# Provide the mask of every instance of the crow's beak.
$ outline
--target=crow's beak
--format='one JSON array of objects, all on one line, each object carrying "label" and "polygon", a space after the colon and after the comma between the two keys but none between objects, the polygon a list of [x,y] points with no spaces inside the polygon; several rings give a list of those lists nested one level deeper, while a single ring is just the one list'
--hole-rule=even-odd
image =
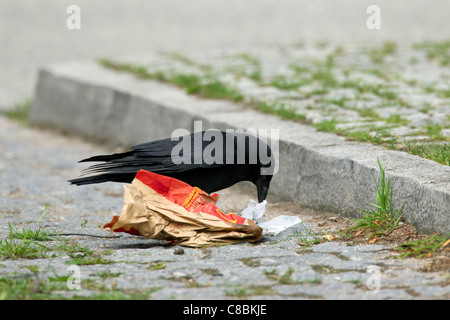
[{"label": "crow's beak", "polygon": [[266,199],[269,187],[269,184],[265,177],[261,176],[259,177],[258,177],[256,182],[258,197],[258,202],[260,203],[264,201]]}]

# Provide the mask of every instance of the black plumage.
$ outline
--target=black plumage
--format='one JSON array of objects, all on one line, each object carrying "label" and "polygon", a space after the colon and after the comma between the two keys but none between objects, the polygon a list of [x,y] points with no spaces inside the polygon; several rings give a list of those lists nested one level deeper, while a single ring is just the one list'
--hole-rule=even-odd
[{"label": "black plumage", "polygon": [[169,138],[145,143],[134,146],[128,152],[96,156],[81,160],[80,162],[102,162],[83,169],[81,177],[69,180],[70,184],[81,185],[100,183],[109,181],[131,183],[138,171],[142,169],[178,179],[197,187],[209,193],[229,187],[240,181],[252,181],[257,187],[259,203],[266,198],[272,176],[269,169],[274,167],[274,159],[271,149],[263,142],[254,136],[246,133],[217,131],[208,131],[198,132],[182,137],[178,140]]}]

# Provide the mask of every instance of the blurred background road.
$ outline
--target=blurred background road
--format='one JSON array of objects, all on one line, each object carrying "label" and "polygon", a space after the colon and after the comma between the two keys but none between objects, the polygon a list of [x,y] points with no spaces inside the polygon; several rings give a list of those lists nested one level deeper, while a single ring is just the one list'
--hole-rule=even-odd
[{"label": "blurred background road", "polygon": [[[406,0],[388,1],[344,0],[321,0],[311,1],[289,0],[131,0],[127,1],[109,0],[94,1],[84,0],[0,0],[0,109],[9,108],[19,100],[32,95],[39,67],[50,63],[74,60],[92,59],[102,56],[141,54],[158,51],[188,52],[229,48],[245,48],[278,44],[282,45],[303,42],[327,41],[333,43],[369,43],[390,40],[400,43],[410,43],[428,40],[441,40],[450,38],[450,0]],[[73,3],[81,8],[81,30],[70,30],[66,27],[67,7]],[[370,4],[379,5],[381,12],[381,30],[369,30],[366,25],[369,14],[365,12]]]}]

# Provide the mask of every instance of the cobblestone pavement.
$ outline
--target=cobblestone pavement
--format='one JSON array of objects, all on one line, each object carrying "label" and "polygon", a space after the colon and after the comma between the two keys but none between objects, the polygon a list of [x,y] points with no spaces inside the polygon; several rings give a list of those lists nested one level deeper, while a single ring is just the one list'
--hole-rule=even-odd
[{"label": "cobblestone pavement", "polygon": [[446,143],[450,141],[450,42],[427,42],[406,46],[400,46],[392,42],[375,45],[357,46],[337,45],[324,42],[311,45],[300,43],[288,46],[277,46],[245,50],[218,50],[201,55],[173,53],[150,57],[132,57],[119,60],[129,64],[121,64],[122,69],[140,76],[165,80],[187,89],[187,92],[212,97],[218,96],[251,105],[265,112],[275,113],[284,118],[310,123],[320,130],[335,132],[354,140],[382,144],[401,149],[417,143]]},{"label": "cobblestone pavement", "polygon": [[[449,274],[445,272],[423,272],[426,260],[391,258],[394,254],[390,247],[377,244],[350,245],[332,241],[310,246],[302,246],[299,240],[307,238],[316,226],[307,219],[308,211],[269,198],[268,218],[279,214],[298,215],[306,222],[299,227],[286,231],[275,237],[265,237],[261,243],[232,245],[198,249],[173,246],[168,243],[126,235],[116,238],[100,238],[89,236],[61,236],[27,245],[35,249],[27,258],[8,257],[8,247],[22,248],[23,240],[9,240],[10,228],[25,229],[110,236],[99,228],[121,210],[123,187],[119,183],[80,187],[69,186],[66,180],[78,175],[81,166],[76,163],[80,158],[111,151],[75,138],[22,126],[0,116],[0,235],[1,241],[0,274],[0,297],[4,299],[13,298],[67,298],[86,297],[102,299],[110,298],[191,299],[446,299],[450,298]],[[222,191],[218,206],[226,211],[240,210],[254,194],[254,190],[244,188]]]}]

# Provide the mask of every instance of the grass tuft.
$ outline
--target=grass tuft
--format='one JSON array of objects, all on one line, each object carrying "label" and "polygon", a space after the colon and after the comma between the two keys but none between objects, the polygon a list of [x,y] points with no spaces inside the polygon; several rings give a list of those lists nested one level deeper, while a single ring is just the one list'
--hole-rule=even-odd
[{"label": "grass tuft", "polygon": [[31,108],[31,99],[28,98],[23,100],[16,103],[12,109],[5,111],[5,114],[8,118],[16,120],[25,125],[27,125],[28,124],[29,116]]},{"label": "grass tuft", "polygon": [[355,220],[354,224],[348,228],[347,232],[360,231],[370,231],[369,237],[386,235],[397,228],[402,217],[402,212],[404,204],[399,208],[395,208],[392,206],[393,190],[391,189],[390,180],[386,180],[385,171],[377,158],[377,160],[381,175],[379,183],[376,179],[374,174],[373,177],[376,187],[376,204],[368,203],[374,208],[371,210],[363,210],[359,212],[363,214],[363,217]]},{"label": "grass tuft", "polygon": [[417,50],[421,50],[425,52],[429,60],[434,60],[439,62],[443,66],[450,65],[450,42],[448,39],[447,41],[435,42],[430,41],[416,44],[413,45],[413,48]]},{"label": "grass tuft", "polygon": [[438,143],[420,144],[408,143],[407,145],[406,143],[407,153],[414,154],[427,159],[446,165],[450,165],[450,143]]},{"label": "grass tuft", "polygon": [[55,232],[49,232],[51,231],[42,230],[41,228],[35,229],[37,230],[27,229],[22,227],[22,231],[19,231],[17,227],[16,226],[9,223],[10,238],[13,239],[29,240],[30,241],[34,240],[35,241],[50,241],[54,239],[50,236],[55,236]]},{"label": "grass tuft", "polygon": [[386,41],[380,47],[376,47],[371,49],[367,51],[367,53],[372,62],[378,64],[383,63],[386,56],[394,54],[397,50],[397,46],[394,42]]},{"label": "grass tuft", "polygon": [[210,75],[202,76],[194,74],[180,73],[173,73],[165,74],[159,71],[155,72],[151,72],[146,66],[117,62],[112,61],[108,59],[99,59],[99,63],[103,66],[117,71],[126,72],[134,75],[139,78],[162,81],[170,83],[181,88],[185,89],[188,94],[196,94],[204,98],[219,99],[228,99],[238,103],[244,99],[243,94],[238,90],[222,82],[218,79]]},{"label": "grass tuft", "polygon": [[4,239],[0,241],[0,257],[7,259],[16,259],[20,258],[31,259],[35,259],[45,257],[47,252],[51,249],[45,246],[32,241],[18,241],[12,240]]},{"label": "grass tuft", "polygon": [[386,118],[385,119],[386,123],[391,124],[407,125],[409,122],[410,121],[404,118],[400,115],[396,114],[393,114]]},{"label": "grass tuft", "polygon": [[238,90],[227,85],[219,80],[215,79],[215,80],[206,83],[200,86],[199,90],[196,93],[205,98],[220,99],[229,99],[234,102],[238,102],[243,101],[244,97],[242,93]]},{"label": "grass tuft", "polygon": [[338,130],[336,129],[337,121],[338,120],[333,119],[329,120],[324,120],[320,122],[313,124],[315,128],[319,131],[334,132],[334,133]]},{"label": "grass tuft", "polygon": [[450,233],[448,233],[444,236],[435,234],[427,237],[425,239],[421,239],[414,241],[410,242],[406,242],[400,245],[397,249],[400,253],[399,257],[402,258],[410,257],[411,256],[420,258],[429,257],[433,253],[447,246],[450,238]]},{"label": "grass tuft", "polygon": [[289,107],[282,103],[268,103],[264,101],[259,101],[257,104],[258,109],[263,112],[276,115],[285,120],[289,120],[299,122],[303,122],[303,123],[307,122],[305,114],[298,113],[294,107]]}]

